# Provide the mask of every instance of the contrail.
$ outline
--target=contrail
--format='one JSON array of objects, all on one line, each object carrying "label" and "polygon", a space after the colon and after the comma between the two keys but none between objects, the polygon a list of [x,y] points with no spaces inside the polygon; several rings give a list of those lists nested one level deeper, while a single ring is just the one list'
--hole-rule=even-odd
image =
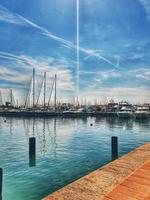
[{"label": "contrail", "polygon": [[87,56],[86,56],[84,60],[86,60],[91,57],[93,56],[94,57],[98,58],[98,60],[102,60],[116,68],[117,68],[116,65],[106,58],[97,53],[92,50],[88,50],[81,47],[80,50],[85,53],[89,55]]},{"label": "contrail", "polygon": [[[6,8],[0,5],[0,21],[4,21],[5,22],[22,26],[27,26],[32,27],[40,31],[40,34],[47,36],[47,37],[52,39],[65,45],[66,45],[71,48],[76,50],[77,48],[77,46],[71,42],[55,35],[50,32],[46,29],[40,26],[25,18],[18,14],[11,12]],[[116,65],[106,58],[97,53],[96,53],[92,50],[88,50],[84,48],[79,47],[79,51],[80,51],[90,56],[92,56],[98,58],[99,60],[103,60],[107,63],[113,66],[114,67],[116,67]]]},{"label": "contrail", "polygon": [[117,60],[116,68],[119,68],[120,66],[120,55],[119,57],[118,55]]},{"label": "contrail", "polygon": [[29,65],[33,67],[33,65],[25,58],[20,57],[22,56],[17,56],[13,54],[5,52],[0,51],[0,57],[3,58],[11,60],[20,61],[24,63],[25,64]]},{"label": "contrail", "polygon": [[[117,66],[108,59],[102,56],[98,53],[97,53],[92,50],[90,50],[80,47],[79,40],[79,31],[80,33],[79,26],[79,0],[76,0],[76,15],[77,13],[76,19],[77,31],[76,29],[77,38],[76,45],[69,41],[57,36],[53,34],[45,28],[40,26],[29,20],[18,14],[11,12],[6,8],[0,5],[0,21],[2,21],[13,24],[21,26],[25,26],[34,28],[39,31],[40,34],[45,36],[64,45],[69,48],[76,50],[76,58],[77,56],[76,63],[76,96],[78,99],[79,95],[79,89],[80,81],[79,83],[80,77],[80,52],[82,52],[86,54],[87,55],[87,59],[90,57],[95,57],[99,60],[102,60],[109,64],[115,68],[117,68]],[[33,67],[33,63],[30,63],[29,60],[20,56],[16,56],[12,54],[8,53],[0,52],[0,57],[3,58],[12,59],[18,61],[18,60],[28,65]]]},{"label": "contrail", "polygon": [[78,99],[79,95],[79,88],[80,82],[79,84],[80,76],[79,72],[80,70],[80,55],[79,50],[80,52],[79,36],[80,38],[79,32],[80,34],[79,25],[79,19],[80,21],[79,16],[80,18],[79,13],[79,0],[77,0],[76,3],[76,24],[77,28],[76,32],[77,31],[76,35],[77,35],[76,47],[77,61],[76,60],[77,64],[76,62],[77,67],[76,78],[76,83],[77,81],[76,86],[76,96]]}]

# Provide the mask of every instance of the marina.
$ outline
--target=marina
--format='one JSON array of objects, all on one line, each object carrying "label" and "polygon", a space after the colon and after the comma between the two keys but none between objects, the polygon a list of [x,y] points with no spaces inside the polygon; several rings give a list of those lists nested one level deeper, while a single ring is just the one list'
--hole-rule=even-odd
[{"label": "marina", "polygon": [[[131,118],[150,118],[150,103],[141,104],[137,104],[133,105],[126,101],[114,102],[113,98],[104,104],[100,103],[94,104],[88,100],[88,104],[85,104],[77,98],[75,102],[60,102],[57,96],[57,76],[55,73],[49,93],[45,91],[47,91],[47,76],[45,71],[43,77],[40,88],[37,92],[35,89],[36,87],[35,82],[36,84],[35,68],[33,68],[33,72],[31,82],[28,89],[28,92],[23,105],[18,105],[18,100],[16,100],[12,89],[10,89],[8,101],[4,102],[3,99],[3,95],[0,90],[0,116],[4,116],[23,117],[102,117],[110,117]],[[42,98],[42,104],[39,103],[40,98]],[[43,95],[41,94],[43,87]]]},{"label": "marina", "polygon": [[64,200],[69,199],[74,200],[79,199],[88,200],[86,199],[95,200],[150,200],[150,158],[149,160],[150,154],[150,143],[146,144],[115,161],[112,162],[82,178],[74,182],[63,188],[43,199],[44,200],[53,200],[53,199],[57,200],[61,199]]},{"label": "marina", "polygon": [[150,0],[137,0],[133,1],[107,0],[71,0],[67,1],[57,0],[28,0],[24,1],[10,0],[0,0],[0,129],[0,200],[150,200],[150,63]]},{"label": "marina", "polygon": [[[0,152],[0,200],[38,200],[65,199],[69,200],[80,199],[85,199],[94,200],[98,199],[107,200],[116,198],[113,191],[114,187],[123,187],[118,185],[125,175],[130,175],[131,171],[129,170],[131,166],[126,166],[124,170],[121,166],[118,169],[119,177],[114,174],[117,178],[107,177],[104,169],[117,171],[114,163],[119,163],[122,159],[130,157],[128,154],[132,156],[134,148],[144,148],[140,146],[150,141],[150,103],[138,103],[133,104],[127,101],[115,101],[111,99],[102,103],[97,98],[94,103],[87,98],[71,96],[72,100],[62,101],[58,95],[57,82],[59,78],[56,73],[51,80],[50,88],[48,85],[48,76],[46,72],[43,73],[42,80],[37,90],[37,80],[35,68],[33,68],[31,80],[23,103],[20,103],[20,99],[14,95],[13,89],[7,89],[7,99],[0,89]],[[91,174],[95,174],[97,169],[105,180],[100,179],[95,176],[96,182],[90,179]],[[136,171],[137,164],[132,168]],[[144,150],[147,159],[147,150]],[[123,200],[123,194],[119,200]],[[103,193],[104,191],[109,193]]]},{"label": "marina", "polygon": [[[145,119],[141,120],[129,118],[125,119],[116,117],[98,117],[76,118],[62,118],[58,117],[54,118],[10,117],[0,117],[0,141],[1,151],[0,155],[1,165],[0,167],[3,168],[3,199],[10,200],[14,199],[17,200],[40,200],[53,192],[78,179],[86,175],[104,165],[112,161],[111,148],[111,137],[115,135],[118,139],[118,157],[119,157],[150,141],[150,123],[149,119]],[[30,138],[35,138],[36,142],[36,154],[31,154],[31,161],[29,158],[29,142]]]}]

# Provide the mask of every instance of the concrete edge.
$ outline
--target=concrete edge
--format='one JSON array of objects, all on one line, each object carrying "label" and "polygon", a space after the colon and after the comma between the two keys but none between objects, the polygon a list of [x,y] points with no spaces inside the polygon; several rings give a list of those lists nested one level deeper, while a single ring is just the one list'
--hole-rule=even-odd
[{"label": "concrete edge", "polygon": [[77,180],[57,191],[44,198],[43,200],[94,200],[98,200],[102,199],[105,195],[111,191],[126,178],[132,174],[133,172],[150,159],[150,143],[146,143],[148,144],[143,145],[127,154],[110,163],[109,163],[102,167],[81,178]]}]

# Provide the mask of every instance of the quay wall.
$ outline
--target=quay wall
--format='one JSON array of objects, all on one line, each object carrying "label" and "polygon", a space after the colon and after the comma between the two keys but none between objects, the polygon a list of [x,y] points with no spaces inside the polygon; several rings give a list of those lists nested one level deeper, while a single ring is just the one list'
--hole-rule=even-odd
[{"label": "quay wall", "polygon": [[102,167],[86,176],[85,176],[74,182],[55,192],[44,198],[43,200],[100,200],[104,198],[104,196],[114,189],[117,185],[121,183],[136,170],[142,166],[145,162],[150,161],[150,143],[147,143],[125,155],[114,161]]},{"label": "quay wall", "polygon": [[95,113],[93,112],[73,113],[54,112],[49,112],[45,111],[41,112],[33,111],[21,111],[17,112],[13,111],[14,112],[8,111],[1,111],[0,114],[0,116],[9,117],[68,117],[66,118],[71,117],[110,117],[117,116],[117,114],[115,113],[99,112]]}]

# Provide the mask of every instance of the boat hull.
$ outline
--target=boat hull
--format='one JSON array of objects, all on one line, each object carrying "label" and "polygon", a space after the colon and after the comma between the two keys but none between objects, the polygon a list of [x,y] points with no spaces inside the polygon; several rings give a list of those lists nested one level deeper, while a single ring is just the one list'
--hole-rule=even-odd
[{"label": "boat hull", "polygon": [[134,117],[134,114],[131,112],[118,112],[117,115],[119,118],[129,118]]},{"label": "boat hull", "polygon": [[139,112],[135,113],[135,118],[138,119],[145,119],[149,118],[149,113],[147,112],[148,113],[144,112],[140,112],[138,113]]}]

